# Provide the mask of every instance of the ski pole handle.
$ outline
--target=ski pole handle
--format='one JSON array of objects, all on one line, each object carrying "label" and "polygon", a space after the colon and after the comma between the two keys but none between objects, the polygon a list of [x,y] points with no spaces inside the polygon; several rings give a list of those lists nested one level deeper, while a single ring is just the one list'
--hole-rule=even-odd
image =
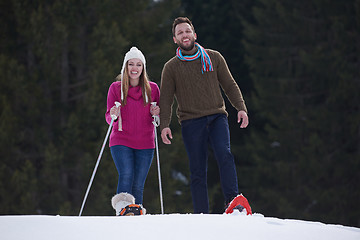
[{"label": "ski pole handle", "polygon": [[[160,120],[159,116],[154,115],[152,116],[154,120],[153,123],[155,127],[158,127],[160,124]],[[155,102],[151,102],[151,105],[154,107],[156,107],[157,103]]]},{"label": "ski pole handle", "polygon": [[[115,103],[116,107],[122,106],[121,105],[121,103],[116,101]],[[111,118],[115,120],[117,117],[116,115],[111,115]]]},{"label": "ski pole handle", "polygon": [[[152,107],[156,107],[157,103],[158,102],[151,102]],[[152,116],[155,117],[155,115]]]}]

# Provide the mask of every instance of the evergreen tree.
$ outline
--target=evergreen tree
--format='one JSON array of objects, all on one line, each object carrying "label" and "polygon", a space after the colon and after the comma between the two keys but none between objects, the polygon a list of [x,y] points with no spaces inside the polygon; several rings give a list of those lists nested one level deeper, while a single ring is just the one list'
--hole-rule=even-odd
[{"label": "evergreen tree", "polygon": [[254,161],[254,174],[251,181],[254,186],[253,193],[255,200],[254,207],[265,214],[283,217],[301,218],[353,225],[358,225],[359,219],[355,216],[360,211],[355,203],[359,197],[358,185],[359,179],[355,169],[359,168],[359,119],[357,102],[360,100],[356,92],[360,91],[358,65],[359,50],[356,43],[359,36],[359,1],[319,1],[310,2],[296,1],[260,1],[257,7],[253,10],[256,23],[252,24],[244,21],[246,40],[247,61],[251,68],[251,75],[256,91],[251,99],[255,108],[255,117],[260,119],[257,123],[256,130],[252,129],[252,141],[246,145]]},{"label": "evergreen tree", "polygon": [[[168,8],[177,8],[178,1],[166,1],[157,3],[149,0],[137,1],[65,1],[1,1],[1,37],[0,68],[2,75],[1,82],[1,116],[0,125],[2,133],[1,138],[1,153],[2,161],[0,165],[1,179],[0,192],[1,213],[11,214],[18,213],[67,214],[77,214],[103,140],[107,127],[104,117],[108,87],[120,71],[124,54],[131,46],[139,44],[146,56],[155,79],[159,79],[162,65],[162,58],[167,52],[166,48],[160,48],[163,44],[159,33],[166,27],[168,16],[173,13]],[[109,200],[116,190],[117,174],[109,152],[106,147],[96,180],[89,197],[89,210],[85,209],[85,214],[113,214]],[[20,207],[26,200],[28,204],[26,210]],[[156,19],[149,21],[151,15],[156,15]],[[146,30],[147,36],[142,35]],[[9,194],[12,189],[17,190]]]}]

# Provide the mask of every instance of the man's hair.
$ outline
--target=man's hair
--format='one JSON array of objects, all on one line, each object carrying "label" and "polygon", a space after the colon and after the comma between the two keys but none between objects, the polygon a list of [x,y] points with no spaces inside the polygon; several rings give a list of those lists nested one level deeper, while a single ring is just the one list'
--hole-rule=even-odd
[{"label": "man's hair", "polygon": [[175,36],[175,29],[178,24],[184,23],[188,23],[191,27],[194,33],[195,33],[195,30],[193,25],[191,21],[186,17],[179,17],[175,19],[173,23],[172,30],[173,36]]}]

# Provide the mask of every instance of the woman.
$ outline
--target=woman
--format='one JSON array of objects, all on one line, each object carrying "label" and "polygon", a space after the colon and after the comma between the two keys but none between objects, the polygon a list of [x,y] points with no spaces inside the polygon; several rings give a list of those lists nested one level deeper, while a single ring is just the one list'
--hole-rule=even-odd
[{"label": "woman", "polygon": [[[160,107],[151,105],[151,102],[159,102],[160,91],[156,83],[149,81],[146,71],[146,61],[142,52],[135,47],[133,47],[126,53],[121,72],[116,82],[112,83],[108,92],[107,103],[106,120],[110,125],[111,121],[111,115],[118,116],[114,122],[112,131],[109,142],[111,153],[119,175],[117,190],[117,194],[122,193],[134,195],[136,204],[142,205],[143,201],[143,193],[145,181],[153,158],[155,145],[154,140],[154,128],[152,116],[158,116],[160,112]],[[115,102],[121,102],[121,107],[115,107]],[[116,208],[117,216],[121,209]]]}]

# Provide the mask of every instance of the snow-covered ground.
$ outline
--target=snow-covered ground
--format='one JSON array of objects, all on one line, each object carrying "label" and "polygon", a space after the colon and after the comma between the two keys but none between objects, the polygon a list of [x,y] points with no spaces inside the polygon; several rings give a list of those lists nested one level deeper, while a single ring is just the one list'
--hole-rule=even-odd
[{"label": "snow-covered ground", "polygon": [[203,214],[199,215],[191,214],[174,214],[121,217],[110,217],[44,216],[0,216],[0,239],[5,240],[65,240],[80,239],[89,240],[95,239],[97,240],[116,239],[177,240],[193,239],[200,240],[210,240],[214,239],[219,240],[239,239],[240,240],[267,240],[271,239],[282,240],[360,240],[360,228],[341,226],[343,225],[331,225],[318,222],[314,222],[266,217],[260,214],[255,214],[248,216],[236,212],[228,215],[214,214]]}]

